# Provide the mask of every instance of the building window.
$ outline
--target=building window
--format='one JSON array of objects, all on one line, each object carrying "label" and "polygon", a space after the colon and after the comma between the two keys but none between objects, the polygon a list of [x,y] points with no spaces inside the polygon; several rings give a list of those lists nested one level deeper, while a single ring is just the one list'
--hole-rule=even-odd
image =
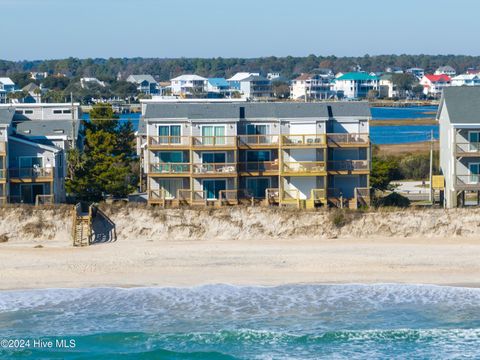
[{"label": "building window", "polygon": [[167,144],[180,144],[181,140],[180,138],[181,134],[181,126],[179,125],[161,125],[158,129],[159,141],[160,143]]},{"label": "building window", "polygon": [[53,110],[53,114],[62,114],[62,110]]}]

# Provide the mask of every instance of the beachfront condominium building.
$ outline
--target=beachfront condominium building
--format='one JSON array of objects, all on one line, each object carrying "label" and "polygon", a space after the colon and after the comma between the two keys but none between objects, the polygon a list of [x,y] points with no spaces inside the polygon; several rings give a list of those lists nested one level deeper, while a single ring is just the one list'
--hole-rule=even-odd
[{"label": "beachfront condominium building", "polygon": [[186,204],[236,204],[244,199],[271,204],[307,206],[328,205],[355,207],[368,202],[369,191],[370,157],[369,125],[370,111],[366,102],[280,103],[223,101],[211,102],[159,102],[155,100],[144,100],[142,106],[142,125],[138,135],[147,141],[143,144],[139,143],[142,155],[142,162],[147,181],[148,203],[153,204],[173,205]]},{"label": "beachfront condominium building", "polygon": [[440,167],[445,180],[445,206],[449,208],[469,204],[479,205],[480,183],[480,87],[451,87],[444,90],[437,116],[440,127]]},{"label": "beachfront condominium building", "polygon": [[311,74],[302,74],[293,80],[292,79],[290,90],[290,97],[295,100],[322,100],[329,99],[334,97],[334,91],[332,90],[333,84],[333,75]]},{"label": "beachfront condominium building", "polygon": [[9,104],[0,106],[0,204],[11,203],[38,203],[43,204],[64,202],[66,198],[65,185],[65,178],[67,174],[66,157],[68,150],[80,145],[79,132],[79,125],[80,109],[79,104]]},{"label": "beachfront condominium building", "polygon": [[369,74],[365,72],[351,72],[349,73],[343,74],[335,79],[334,89],[340,97],[342,96],[346,98],[352,99],[361,98],[366,98],[370,91],[379,91],[379,77]]}]

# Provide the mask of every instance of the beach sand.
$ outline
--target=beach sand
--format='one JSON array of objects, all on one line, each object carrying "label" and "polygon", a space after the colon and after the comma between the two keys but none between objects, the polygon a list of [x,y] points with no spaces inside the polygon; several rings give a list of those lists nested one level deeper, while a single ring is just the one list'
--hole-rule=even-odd
[{"label": "beach sand", "polygon": [[112,243],[95,245],[84,248],[72,248],[62,242],[49,242],[42,248],[34,248],[39,242],[33,243],[29,241],[0,245],[0,289],[95,287],[107,286],[122,287],[147,286],[188,286],[221,283],[240,285],[272,285],[296,283],[416,283],[467,286],[480,286],[480,244],[476,240],[461,238],[390,238],[380,237],[368,239],[339,239],[323,240],[299,239],[264,240],[260,239],[183,241],[179,240],[165,241],[125,239]]},{"label": "beach sand", "polygon": [[0,209],[0,238],[7,242],[0,243],[0,289],[50,288],[116,286],[121,287],[144,286],[188,286],[219,283],[242,285],[272,285],[296,283],[402,283],[480,286],[480,241],[478,234],[480,223],[480,209],[432,210],[407,210],[359,212],[344,212],[341,225],[335,225],[337,213],[329,211],[304,212],[291,210],[256,208],[184,209],[165,210],[122,206],[104,209],[117,225],[118,241],[93,245],[83,248],[72,248],[70,207],[39,209],[24,207]]}]

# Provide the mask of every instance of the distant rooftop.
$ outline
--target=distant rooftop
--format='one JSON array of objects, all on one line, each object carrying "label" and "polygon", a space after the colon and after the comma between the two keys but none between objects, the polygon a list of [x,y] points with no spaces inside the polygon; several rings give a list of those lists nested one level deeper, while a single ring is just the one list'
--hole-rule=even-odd
[{"label": "distant rooftop", "polygon": [[181,75],[170,80],[173,81],[204,81],[208,79],[195,74],[183,74],[185,75]]},{"label": "distant rooftop", "polygon": [[126,81],[138,83],[142,83],[142,82],[146,81],[150,83],[156,83],[156,80],[152,77],[154,76],[146,74],[143,74],[139,75],[130,75],[127,79]]},{"label": "distant rooftop", "polygon": [[339,80],[344,80],[359,81],[374,80],[378,80],[378,77],[365,72],[351,72],[344,74],[336,79]]}]

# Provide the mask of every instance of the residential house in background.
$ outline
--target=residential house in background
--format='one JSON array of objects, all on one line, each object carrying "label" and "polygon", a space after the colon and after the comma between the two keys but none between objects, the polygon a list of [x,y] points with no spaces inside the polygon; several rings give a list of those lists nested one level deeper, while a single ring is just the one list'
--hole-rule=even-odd
[{"label": "residential house in background", "polygon": [[438,75],[427,74],[420,80],[420,84],[424,87],[423,93],[427,96],[436,97],[440,97],[442,93],[443,89],[451,85],[451,80],[450,76],[442,74]]},{"label": "residential house in background", "polygon": [[252,100],[265,99],[269,99],[273,97],[273,92],[272,85],[271,81],[266,78],[261,76],[252,75],[248,77],[239,81],[240,85],[240,91],[245,98]]},{"label": "residential house in background", "polygon": [[397,74],[401,74],[404,73],[403,69],[401,67],[393,66],[389,66],[391,67],[387,67],[385,71],[387,73]]},{"label": "residential house in background", "polygon": [[172,95],[187,96],[194,96],[206,93],[207,87],[207,79],[203,77],[193,74],[185,74],[172,79],[171,80],[171,89]]},{"label": "residential house in background", "polygon": [[302,74],[293,80],[292,79],[290,90],[290,97],[295,100],[323,100],[332,98],[336,95],[332,89],[333,85],[333,76],[317,74]]},{"label": "residential house in background", "polygon": [[456,71],[453,67],[446,65],[448,66],[442,66],[437,69],[434,74],[435,75],[446,75],[450,77],[452,77],[456,75]]},{"label": "residential house in background", "polygon": [[231,96],[231,92],[230,85],[226,79],[224,78],[208,78],[207,83],[207,87],[208,97],[223,98],[227,98]]},{"label": "residential house in background", "polygon": [[243,72],[239,72],[227,80],[230,85],[231,89],[234,90],[240,91],[240,81],[241,81],[250,77],[251,76],[260,76],[260,73]]},{"label": "residential house in background", "polygon": [[423,68],[413,67],[415,68],[410,68],[405,71],[405,73],[410,74],[411,74],[417,78],[418,80],[422,79],[425,74],[425,70]]},{"label": "residential house in background", "polygon": [[142,105],[142,137],[146,135],[146,143],[139,141],[138,145],[146,174],[148,200],[149,204],[173,205],[218,205],[259,202],[270,205],[287,205],[311,207],[326,205],[356,207],[369,204],[370,151],[369,128],[370,110],[367,102],[297,103],[240,102],[231,100],[159,102],[155,100],[143,100]]},{"label": "residential house in background", "polygon": [[92,77],[84,77],[80,79],[80,83],[82,88],[87,88],[89,84],[92,84],[97,85],[101,87],[105,87],[106,85],[106,83],[96,78]]},{"label": "residential house in background", "polygon": [[396,86],[393,81],[393,74],[388,73],[390,74],[385,74],[380,77],[379,84],[379,96],[383,98],[391,98],[398,97],[399,93]]},{"label": "residential house in background", "polygon": [[454,86],[479,86],[480,84],[480,74],[462,74],[456,76],[451,79],[451,85]]},{"label": "residential house in background", "polygon": [[15,84],[10,78],[6,77],[0,77],[0,90],[4,90],[7,94],[16,91],[16,87]]},{"label": "residential house in background", "polygon": [[471,204],[479,206],[480,202],[480,87],[451,87],[444,90],[437,115],[440,127],[440,168],[445,180],[445,189],[444,194],[445,206],[449,208]]},{"label": "residential house in background", "polygon": [[371,75],[365,72],[351,72],[342,75],[335,79],[334,89],[337,93],[338,97],[339,96],[343,95],[343,97],[351,99],[362,98],[366,98],[369,92],[373,90],[378,91],[379,89],[379,76]]},{"label": "residential house in background", "polygon": [[271,81],[273,81],[281,78],[281,74],[277,72],[272,72],[274,73],[268,73],[267,75],[267,79]]},{"label": "residential house in background", "polygon": [[48,204],[66,201],[65,178],[67,174],[67,150],[81,145],[79,134],[81,110],[79,104],[22,104],[0,105],[0,203],[27,203]]},{"label": "residential house in background", "polygon": [[143,93],[149,95],[157,95],[160,91],[158,82],[150,75],[130,75],[125,81],[135,84],[139,93]]},{"label": "residential house in background", "polygon": [[0,90],[0,104],[4,104],[7,103],[7,92],[5,90],[1,89]]},{"label": "residential house in background", "polygon": [[30,72],[30,78],[34,80],[43,80],[48,77],[48,72]]},{"label": "residential house in background", "polygon": [[23,100],[24,103],[41,103],[42,101],[42,88],[34,83],[31,83],[22,88],[22,92],[23,91],[27,93],[27,95]]}]

